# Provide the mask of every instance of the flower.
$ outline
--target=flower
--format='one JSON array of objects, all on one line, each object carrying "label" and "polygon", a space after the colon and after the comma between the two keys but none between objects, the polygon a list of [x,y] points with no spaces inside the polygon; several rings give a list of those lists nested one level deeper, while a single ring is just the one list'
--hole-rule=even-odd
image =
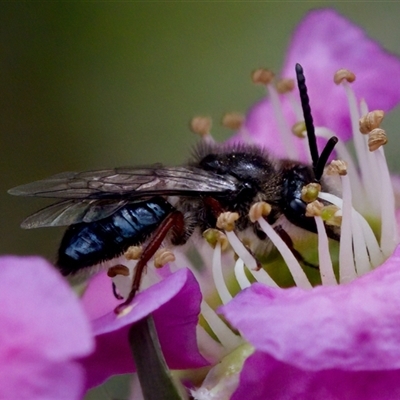
[{"label": "flower", "polygon": [[65,399],[81,399],[84,383],[84,371],[77,360],[93,351],[93,342],[88,322],[77,298],[57,272],[43,259],[36,257],[25,257],[3,256],[0,260],[0,369],[0,399],[33,399],[44,400]]},{"label": "flower", "polygon": [[[198,351],[196,340],[196,328],[200,308],[201,294],[197,283],[192,273],[187,269],[180,269],[169,277],[138,294],[126,311],[119,315],[115,314],[113,310],[119,304],[110,291],[110,285],[109,278],[104,275],[99,275],[94,278],[83,297],[82,302],[88,316],[92,322],[92,331],[97,343],[95,352],[82,361],[87,373],[86,387],[90,388],[100,384],[111,375],[135,372],[135,367],[127,338],[129,328],[136,322],[151,314],[153,315],[163,353],[169,367],[175,369],[198,368],[208,364]],[[99,292],[103,297],[99,302]]]},{"label": "flower", "polygon": [[[382,146],[387,141],[385,131],[379,126],[384,114],[381,110],[369,112],[369,106],[387,111],[400,101],[400,81],[393,82],[391,77],[400,75],[400,60],[383,50],[358,28],[332,10],[319,10],[309,13],[296,31],[283,70],[284,77],[294,77],[295,62],[303,63],[317,138],[322,145],[335,134],[341,139],[335,149],[335,157],[321,180],[322,188],[304,186],[308,217],[314,218],[317,235],[291,225],[289,235],[279,226],[290,223],[285,219],[270,225],[266,217],[272,208],[267,203],[255,202],[249,211],[250,218],[271,241],[275,249],[259,249],[247,240],[246,232],[235,232],[236,213],[220,213],[216,229],[203,232],[204,240],[195,244],[203,268],[195,268],[184,252],[177,249],[164,267],[156,272],[149,267],[140,294],[135,298],[132,311],[122,318],[109,313],[115,304],[98,302],[92,312],[98,349],[86,362],[90,385],[98,383],[110,375],[134,370],[133,363],[126,358],[127,346],[120,339],[129,325],[152,312],[161,316],[157,326],[161,342],[168,340],[172,347],[163,346],[170,367],[191,368],[189,359],[199,366],[205,363],[198,353],[194,337],[197,314],[201,310],[200,324],[197,328],[197,343],[204,357],[212,366],[204,377],[204,370],[183,376],[186,382],[192,382],[191,395],[198,400],[218,399],[311,398],[376,398],[378,393],[387,398],[398,393],[399,337],[396,324],[399,320],[397,293],[398,281],[399,238],[393,189]],[[255,81],[264,81],[270,96],[252,107],[234,140],[260,144],[279,157],[311,163],[308,141],[303,138],[304,124],[301,104],[288,85],[284,90],[273,87],[270,72],[258,71],[253,76]],[[131,258],[128,278],[117,276],[114,280],[118,292],[126,297],[126,283],[130,287],[135,260]],[[193,125],[203,136],[203,140],[212,142],[209,121],[198,119]],[[358,165],[348,153],[343,143],[353,137]],[[180,312],[171,321],[169,316],[181,301],[188,303],[188,313]],[[185,351],[182,355],[171,337],[183,338]],[[189,267],[200,285],[202,298],[192,275],[181,267]],[[334,75],[338,68],[348,67],[354,72],[342,70]],[[290,128],[296,123],[295,131],[299,137],[294,137]],[[330,235],[339,240],[328,242],[327,230]],[[368,380],[367,392],[363,380]]]},{"label": "flower", "polygon": [[[400,395],[398,354],[400,350],[398,333],[399,261],[400,250],[393,191],[383,151],[374,147],[374,129],[379,129],[381,112],[373,113],[364,118],[361,129],[371,133],[369,138],[359,133],[359,119],[368,113],[368,104],[387,110],[400,101],[400,81],[392,82],[392,76],[400,76],[400,60],[383,50],[359,29],[332,10],[320,10],[309,13],[294,34],[283,72],[284,78],[293,76],[295,62],[303,63],[317,135],[323,141],[335,134],[345,142],[352,134],[359,164],[358,169],[341,142],[336,150],[336,156],[346,161],[345,173],[340,172],[341,191],[340,198],[321,192],[318,197],[339,207],[315,214],[318,231],[318,245],[300,237],[292,237],[296,248],[307,254],[314,248],[318,251],[321,285],[313,288],[309,279],[277,237],[274,243],[284,258],[294,279],[295,287],[283,289],[256,277],[260,283],[251,284],[246,275],[236,273],[237,280],[243,290],[231,300],[222,286],[217,287],[224,304],[219,310],[233,328],[239,331],[242,337],[253,346],[253,352],[248,349],[245,357],[235,357],[222,373],[219,369],[226,359],[212,369],[200,389],[193,391],[195,399],[287,399],[357,399],[396,398]],[[279,96],[272,83],[266,83],[270,98],[261,101],[250,110],[242,127],[234,139],[254,142],[265,146],[279,156],[310,161],[303,139],[292,139],[290,127],[302,119],[297,100],[290,91]],[[326,235],[321,216],[325,222],[342,225],[337,270],[330,254]],[[337,86],[333,84],[333,73],[344,66],[356,72],[356,84],[336,77]],[[261,228],[274,241],[273,232],[263,218],[257,217]],[[249,267],[249,262],[231,240],[232,247]],[[371,228],[378,221],[378,243]],[[375,121],[369,129],[365,129],[365,120]],[[334,214],[338,221],[328,221]],[[223,387],[224,380],[230,384]]]}]

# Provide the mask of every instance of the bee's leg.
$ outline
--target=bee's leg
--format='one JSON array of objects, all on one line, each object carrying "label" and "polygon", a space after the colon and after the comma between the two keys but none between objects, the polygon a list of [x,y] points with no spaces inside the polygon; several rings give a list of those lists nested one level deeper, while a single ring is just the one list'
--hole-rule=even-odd
[{"label": "bee's leg", "polygon": [[144,269],[150,259],[156,252],[161,245],[167,234],[172,229],[175,237],[183,236],[185,228],[184,223],[184,218],[182,213],[178,211],[172,211],[162,222],[154,232],[151,237],[150,240],[144,248],[141,256],[136,265],[135,271],[132,283],[132,287],[127,299],[116,307],[114,311],[118,314],[126,306],[131,302],[139,288]]},{"label": "bee's leg", "polygon": [[114,282],[112,282],[112,288],[114,297],[118,300],[122,300],[123,298],[117,291],[116,286]]},{"label": "bee's leg", "polygon": [[274,228],[274,229],[291,251],[297,260],[306,266],[316,269],[319,269],[319,266],[308,262],[304,258],[294,247],[293,242],[291,238],[287,232],[282,228],[283,227],[279,225],[275,227]]}]

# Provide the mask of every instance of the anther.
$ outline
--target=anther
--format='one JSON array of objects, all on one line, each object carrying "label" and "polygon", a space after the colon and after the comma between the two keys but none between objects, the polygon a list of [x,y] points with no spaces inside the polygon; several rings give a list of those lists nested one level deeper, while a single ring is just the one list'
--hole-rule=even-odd
[{"label": "anther", "polygon": [[383,129],[377,128],[371,131],[369,135],[368,144],[369,149],[371,152],[377,150],[380,146],[385,145],[388,141],[386,134],[386,133]]},{"label": "anther", "polygon": [[239,218],[239,214],[235,212],[224,212],[219,215],[216,224],[217,228],[224,230],[229,232],[234,230],[235,228],[235,223]]},{"label": "anther", "polygon": [[356,78],[356,75],[352,72],[350,70],[344,69],[340,69],[334,73],[334,83],[338,85],[344,81],[345,80],[350,83],[354,82]]},{"label": "anther", "polygon": [[332,160],[330,164],[328,165],[326,169],[326,173],[329,175],[338,175],[342,176],[347,175],[347,164],[345,161],[341,160]]},{"label": "anther", "polygon": [[295,81],[292,79],[287,78],[283,78],[279,80],[278,80],[276,84],[276,88],[278,92],[278,93],[283,94],[293,91],[295,87]]},{"label": "anther", "polygon": [[223,116],[222,121],[222,125],[227,128],[234,130],[237,130],[241,128],[245,119],[244,115],[240,113],[232,112],[231,113],[227,113]]},{"label": "anther", "polygon": [[205,230],[202,235],[205,240],[214,248],[215,248],[216,244],[220,242],[221,248],[221,250],[224,251],[228,248],[229,242],[225,234],[219,230],[210,228],[210,229]]},{"label": "anther", "polygon": [[342,218],[341,211],[338,206],[332,205],[327,205],[329,206],[324,206],[322,210],[320,215],[322,219],[326,224],[326,225],[335,226],[341,226],[341,225]]},{"label": "anther", "polygon": [[308,204],[307,203],[306,210],[306,214],[305,212],[306,217],[311,217],[320,216],[323,208],[324,207],[323,203],[322,203],[317,200],[316,200],[312,202]]},{"label": "anther", "polygon": [[198,116],[191,119],[190,123],[190,127],[191,131],[203,137],[210,135],[211,128],[212,124],[212,122],[211,118],[203,116]]},{"label": "anther", "polygon": [[271,83],[274,78],[274,73],[270,70],[261,68],[254,71],[253,71],[252,75],[252,79],[253,83],[258,84],[267,85]]},{"label": "anther", "polygon": [[301,198],[304,202],[309,203],[310,203],[316,200],[321,190],[321,185],[318,183],[310,183],[302,187],[301,194]]},{"label": "anther", "polygon": [[250,219],[252,223],[256,222],[261,216],[265,217],[269,215],[272,209],[271,205],[265,202],[255,202],[251,207],[249,211],[249,216]]},{"label": "anther", "polygon": [[142,246],[130,246],[126,251],[124,254],[125,258],[128,260],[137,260],[141,258],[142,252],[143,251]]},{"label": "anther", "polygon": [[364,134],[368,134],[370,132],[374,129],[379,128],[380,124],[384,118],[384,114],[385,114],[383,110],[376,110],[374,111],[368,112],[367,114],[362,117],[359,121],[359,128],[360,132]]},{"label": "anther", "polygon": [[156,268],[160,268],[167,264],[167,263],[175,261],[175,256],[172,251],[168,249],[163,248],[158,250],[155,254],[154,259],[154,265]]},{"label": "anther", "polygon": [[107,272],[108,277],[113,278],[117,276],[117,275],[128,276],[129,276],[130,270],[129,272],[129,268],[121,264],[119,264],[109,268]]},{"label": "anther", "polygon": [[306,126],[304,121],[298,121],[292,126],[291,130],[294,135],[300,138],[305,138],[307,135]]}]

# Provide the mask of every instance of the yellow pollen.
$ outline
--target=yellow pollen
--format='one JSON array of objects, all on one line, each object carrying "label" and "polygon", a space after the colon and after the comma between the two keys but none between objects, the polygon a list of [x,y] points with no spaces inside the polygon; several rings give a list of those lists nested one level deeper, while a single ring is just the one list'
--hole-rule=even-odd
[{"label": "yellow pollen", "polygon": [[228,248],[229,242],[225,234],[219,230],[217,229],[210,229],[212,228],[205,230],[202,235],[205,240],[214,248],[218,242],[221,246],[221,250],[224,251]]},{"label": "yellow pollen", "polygon": [[382,110],[376,110],[368,113],[362,117],[359,121],[359,128],[360,132],[364,134],[368,134],[370,132],[374,129],[379,128],[380,124],[382,121],[384,117],[384,111]]},{"label": "yellow pollen", "polygon": [[129,268],[121,264],[119,264],[109,268],[107,272],[108,277],[112,278],[118,276],[116,275],[129,276]]},{"label": "yellow pollen", "polygon": [[223,116],[222,121],[222,125],[227,128],[234,130],[237,130],[241,128],[245,119],[244,115],[239,113],[231,112],[232,113],[227,113]]},{"label": "yellow pollen", "polygon": [[209,135],[211,130],[212,122],[211,118],[209,117],[202,116],[198,116],[191,119],[190,123],[190,127],[191,131],[203,137]]},{"label": "yellow pollen", "polygon": [[369,135],[368,144],[369,149],[371,152],[377,150],[380,146],[385,145],[388,141],[386,134],[384,130],[380,128],[376,128],[371,131]]},{"label": "yellow pollen", "polygon": [[354,82],[356,78],[356,75],[352,72],[350,70],[344,69],[339,69],[334,75],[334,83],[338,85],[344,81],[345,80],[349,82],[350,83]]},{"label": "yellow pollen", "polygon": [[341,176],[347,175],[347,164],[345,161],[341,160],[333,160],[327,167],[325,172],[329,175],[335,175],[337,174]]},{"label": "yellow pollen", "polygon": [[323,203],[322,203],[317,200],[316,200],[312,202],[308,204],[307,203],[306,211],[305,215],[308,217],[320,216],[323,208],[324,207]]},{"label": "yellow pollen", "polygon": [[291,130],[294,135],[300,138],[305,138],[307,135],[305,123],[304,121],[298,121],[292,126]]},{"label": "yellow pollen", "polygon": [[142,253],[142,246],[130,246],[126,251],[124,254],[125,258],[128,260],[137,260],[141,257]]},{"label": "yellow pollen", "polygon": [[234,230],[235,228],[235,223],[239,218],[239,214],[235,212],[225,212],[220,214],[217,220],[216,226],[218,228],[229,232]]},{"label": "yellow pollen", "polygon": [[267,85],[271,83],[274,78],[274,73],[270,70],[261,68],[256,70],[252,73],[252,79],[253,83],[258,84]]},{"label": "yellow pollen", "polygon": [[249,211],[249,216],[250,219],[252,223],[256,222],[261,216],[265,217],[269,215],[272,209],[271,205],[265,202],[255,202],[251,207]]},{"label": "yellow pollen", "polygon": [[293,79],[283,78],[276,83],[276,88],[278,92],[279,93],[284,94],[293,91],[295,87],[295,83]]},{"label": "yellow pollen", "polygon": [[337,206],[333,205],[327,205],[329,206],[324,206],[321,212],[321,218],[325,221],[326,225],[336,226],[340,226],[341,225],[342,217],[343,216],[339,215],[340,210]]},{"label": "yellow pollen", "polygon": [[302,190],[301,191],[301,198],[304,202],[308,203],[312,202],[316,200],[321,190],[321,185],[317,183],[310,183],[307,185],[303,186]]},{"label": "yellow pollen", "polygon": [[175,257],[172,251],[168,249],[163,248],[158,250],[155,254],[154,259],[154,265],[156,268],[160,268],[167,264],[167,263],[175,261]]}]

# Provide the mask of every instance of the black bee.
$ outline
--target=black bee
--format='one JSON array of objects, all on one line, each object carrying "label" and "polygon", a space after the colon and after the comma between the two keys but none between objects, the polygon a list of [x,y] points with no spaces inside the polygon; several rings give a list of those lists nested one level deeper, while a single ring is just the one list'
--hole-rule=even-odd
[{"label": "black bee", "polygon": [[316,232],[315,220],[305,216],[306,203],[301,199],[301,187],[312,182],[320,182],[324,191],[329,190],[321,179],[326,162],[337,141],[335,137],[330,139],[320,156],[318,152],[302,67],[297,64],[296,69],[313,162],[313,166],[289,160],[274,160],[265,151],[250,145],[203,145],[198,148],[194,159],[185,166],[167,167],[160,165],[138,168],[119,168],[77,173],[72,172],[62,173],[46,179],[11,189],[9,193],[14,195],[59,198],[64,200],[39,211],[29,217],[21,225],[26,229],[49,226],[68,226],[59,248],[57,264],[63,275],[74,275],[101,262],[115,258],[125,252],[129,246],[143,244],[144,249],[136,268],[130,301],[139,287],[142,270],[167,236],[174,245],[184,244],[198,227],[202,231],[215,227],[217,216],[222,211],[238,212],[240,217],[236,226],[238,232],[251,229],[259,240],[265,240],[265,234],[248,217],[249,208],[256,201],[267,201],[272,207],[272,211],[267,218],[270,223],[274,223],[282,216],[295,225],[308,231]]}]

